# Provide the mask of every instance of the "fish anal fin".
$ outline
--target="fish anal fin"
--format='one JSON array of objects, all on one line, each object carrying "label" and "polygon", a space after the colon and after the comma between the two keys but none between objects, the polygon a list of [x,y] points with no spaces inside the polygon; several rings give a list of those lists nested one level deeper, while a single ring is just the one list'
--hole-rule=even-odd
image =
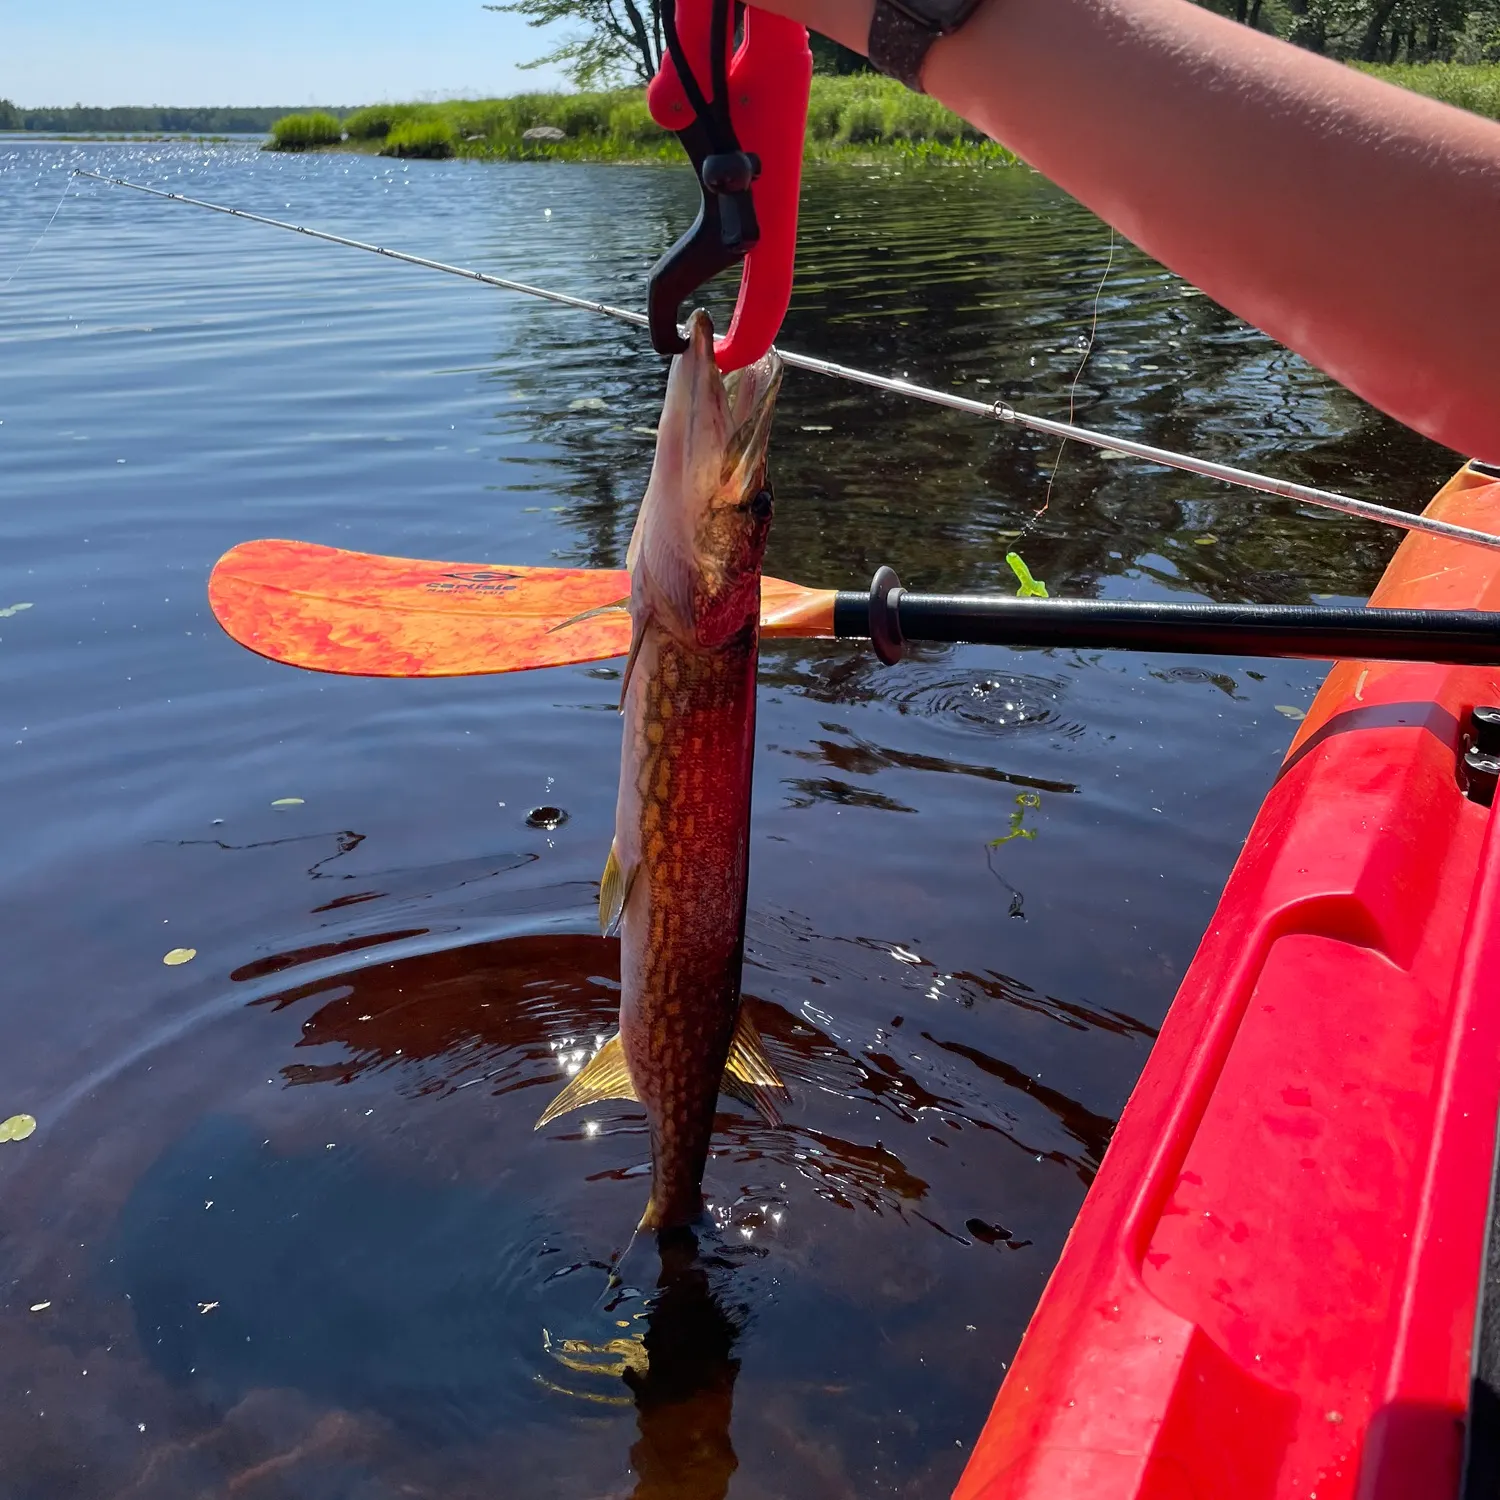
[{"label": "fish anal fin", "polygon": [[607,937],[613,935],[619,926],[639,865],[633,865],[627,871],[619,860],[616,843],[612,843],[600,884],[599,907],[600,932]]},{"label": "fish anal fin", "polygon": [[551,1103],[536,1123],[535,1129],[542,1128],[563,1114],[585,1105],[613,1099],[638,1101],[638,1096],[629,1073],[620,1038],[617,1033],[590,1060]]},{"label": "fish anal fin", "polygon": [[771,1096],[772,1090],[786,1094],[786,1087],[771,1061],[746,1009],[741,1007],[736,1023],[722,1085],[724,1092],[753,1106],[768,1124],[779,1125],[783,1122]]}]

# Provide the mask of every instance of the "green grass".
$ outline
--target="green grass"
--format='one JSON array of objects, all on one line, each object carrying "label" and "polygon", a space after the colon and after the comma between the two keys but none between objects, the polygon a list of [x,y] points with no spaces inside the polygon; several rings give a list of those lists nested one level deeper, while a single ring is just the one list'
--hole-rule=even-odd
[{"label": "green grass", "polygon": [[1388,65],[1356,64],[1361,70],[1413,91],[1492,119],[1500,120],[1500,63],[1478,64],[1430,63]]},{"label": "green grass", "polygon": [[[337,145],[344,131],[351,147],[402,156],[447,156],[515,160],[634,161],[681,161],[678,142],[651,119],[641,89],[572,93],[534,93],[496,99],[451,101],[428,104],[378,104],[355,110],[341,122],[325,112],[291,115],[275,122],[271,149],[295,150]],[[1011,154],[927,96],[917,95],[882,75],[815,76],[809,106],[805,159],[823,161],[1001,164],[1015,161]],[[1500,119],[1500,64],[1359,65],[1367,72],[1401,86],[1491,118]],[[562,141],[527,141],[524,133],[535,126],[553,126],[565,132]]]},{"label": "green grass", "polygon": [[[466,157],[515,160],[642,161],[681,161],[681,149],[674,137],[653,122],[640,89],[577,93],[532,93],[497,99],[448,101],[430,104],[377,104],[351,112],[341,123],[351,146],[402,155],[453,154]],[[814,77],[810,102],[806,154],[808,160],[954,161],[1008,163],[1015,158],[930,98],[912,93],[890,79],[871,74],[838,77]],[[272,149],[305,149],[304,127],[283,128],[304,117],[292,116],[275,124]],[[565,132],[562,141],[526,141],[524,133],[536,126],[552,126]],[[451,152],[412,149],[412,142],[449,142]],[[337,144],[337,135],[319,144]]]},{"label": "green grass", "polygon": [[395,122],[389,129],[380,150],[380,155],[407,158],[449,158],[456,154],[457,141],[452,123],[444,118],[415,117]]},{"label": "green grass", "polygon": [[358,109],[344,118],[343,127],[352,141],[365,141],[384,140],[394,126],[420,116],[424,107],[416,105],[378,104]]},{"label": "green grass", "polygon": [[337,116],[322,110],[286,115],[274,122],[271,131],[270,149],[285,151],[297,151],[339,144],[342,138],[343,126]]}]

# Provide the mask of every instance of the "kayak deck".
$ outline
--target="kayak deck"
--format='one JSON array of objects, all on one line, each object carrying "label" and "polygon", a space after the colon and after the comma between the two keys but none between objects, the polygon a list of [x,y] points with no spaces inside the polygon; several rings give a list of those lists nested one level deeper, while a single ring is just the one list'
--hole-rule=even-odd
[{"label": "kayak deck", "polygon": [[[1500,669],[1340,661],[1330,672],[1251,831],[957,1490],[955,1500],[1159,1500],[1441,1496],[1457,1494],[1500,1087],[1500,822],[1460,784],[1459,762],[1472,708],[1500,704]],[[1500,610],[1500,570],[1488,552],[1416,534],[1404,541],[1371,600],[1376,605]],[[1500,534],[1500,478],[1469,465],[1434,499],[1427,514]]]}]

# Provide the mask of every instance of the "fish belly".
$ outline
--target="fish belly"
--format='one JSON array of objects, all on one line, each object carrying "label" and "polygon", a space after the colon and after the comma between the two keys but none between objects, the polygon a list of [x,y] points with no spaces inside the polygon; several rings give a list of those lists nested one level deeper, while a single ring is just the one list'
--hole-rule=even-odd
[{"label": "fish belly", "polygon": [[702,1213],[701,1184],[739,1004],[747,877],[757,644],[753,623],[733,645],[713,652],[695,650],[648,623],[627,687],[616,849],[624,868],[634,869],[621,923],[621,1040],[630,1077],[649,1119],[653,1163],[652,1194],[642,1227],[669,1228],[691,1222]]}]

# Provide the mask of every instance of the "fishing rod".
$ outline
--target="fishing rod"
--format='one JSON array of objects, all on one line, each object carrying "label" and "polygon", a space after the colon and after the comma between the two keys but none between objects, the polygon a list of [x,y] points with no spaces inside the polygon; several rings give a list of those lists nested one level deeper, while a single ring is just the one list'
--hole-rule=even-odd
[{"label": "fishing rod", "polygon": [[[1003,400],[980,401],[807,355],[777,350],[786,366],[840,379],[989,420],[1115,452],[1228,484],[1398,528],[1500,551],[1500,536],[1314,487],[1299,484],[1018,410]],[[645,314],[502,277],[213,202],[77,168],[72,174],[398,261],[648,328],[651,322]]]}]

